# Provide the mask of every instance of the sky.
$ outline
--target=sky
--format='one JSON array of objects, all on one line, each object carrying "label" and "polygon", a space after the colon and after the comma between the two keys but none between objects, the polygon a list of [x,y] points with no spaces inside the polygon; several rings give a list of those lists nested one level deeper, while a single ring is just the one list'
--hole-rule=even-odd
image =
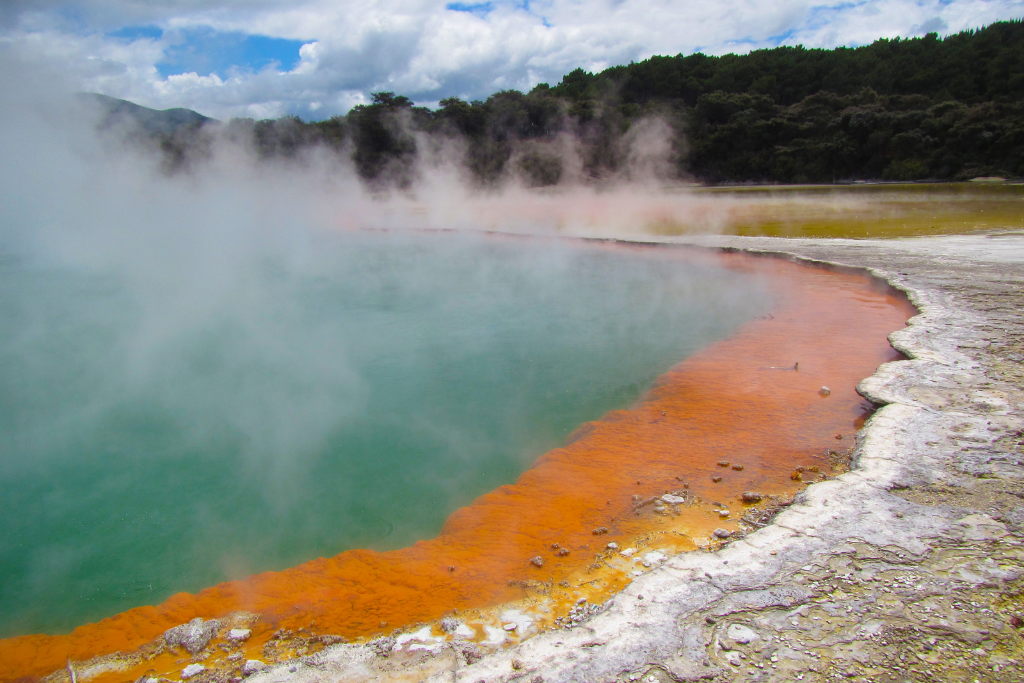
[{"label": "sky", "polygon": [[527,91],[540,82],[554,83],[578,66],[592,72],[654,55],[743,53],[760,48],[799,44],[809,47],[858,46],[881,38],[912,37],[934,32],[944,35],[1024,16],[1024,0],[717,0],[490,0],[486,2],[427,0],[4,0],[0,5],[0,54],[58,75],[73,89],[106,94],[155,108],[187,107],[214,118],[299,116],[310,121],[343,114],[378,91],[394,91],[428,107],[449,96],[480,100],[504,88]]}]

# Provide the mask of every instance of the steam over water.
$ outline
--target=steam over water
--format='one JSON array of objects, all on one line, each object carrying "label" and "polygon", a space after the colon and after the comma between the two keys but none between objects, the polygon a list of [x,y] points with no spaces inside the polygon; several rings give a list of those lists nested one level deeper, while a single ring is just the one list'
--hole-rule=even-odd
[{"label": "steam over water", "polygon": [[103,262],[11,253],[0,262],[0,574],[0,635],[62,631],[140,604],[156,604],[171,594],[357,547],[396,548],[436,534],[449,513],[494,487],[510,482],[542,453],[561,444],[576,426],[635,400],[662,371],[770,306],[756,279],[708,266],[682,264],[656,252],[633,252],[543,240],[397,232],[315,233],[292,228],[305,237],[284,248],[251,249],[222,272],[182,258],[177,269],[145,272]]}]

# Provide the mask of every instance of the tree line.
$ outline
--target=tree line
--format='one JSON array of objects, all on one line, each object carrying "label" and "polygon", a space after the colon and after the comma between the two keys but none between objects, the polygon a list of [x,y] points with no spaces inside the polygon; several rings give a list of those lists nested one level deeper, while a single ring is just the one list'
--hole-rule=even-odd
[{"label": "tree line", "polygon": [[[712,183],[739,182],[823,183],[859,180],[963,179],[986,175],[1024,177],[1024,22],[1015,19],[941,38],[933,33],[914,39],[884,39],[858,48],[814,49],[783,47],[718,57],[701,54],[660,56],[594,73],[575,69],[554,86],[542,83],[527,93],[507,89],[480,101],[444,98],[436,110],[416,106],[406,97],[389,92],[374,93],[371,103],[354,107],[348,114],[310,123],[294,117],[260,121],[236,118],[226,124],[229,134],[250,141],[262,157],[290,157],[317,145],[350,155],[361,177],[370,185],[409,185],[425,155],[447,149],[472,181],[482,186],[497,185],[513,175],[531,186],[555,185],[571,171],[595,181],[616,177],[630,162],[632,134],[643,121],[655,119],[665,123],[666,175]],[[202,151],[201,127],[163,136],[159,142],[171,164],[181,164]],[[570,170],[565,149],[571,149],[576,161]]]}]

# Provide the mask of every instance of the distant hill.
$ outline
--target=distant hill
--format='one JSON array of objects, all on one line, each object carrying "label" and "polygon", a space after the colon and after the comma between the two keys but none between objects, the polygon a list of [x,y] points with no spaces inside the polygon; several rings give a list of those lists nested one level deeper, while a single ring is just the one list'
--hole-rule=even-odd
[{"label": "distant hill", "polygon": [[139,105],[126,100],[119,99],[96,93],[78,93],[77,96],[81,101],[96,105],[102,113],[100,128],[105,128],[124,123],[131,123],[141,128],[143,132],[156,136],[172,135],[181,129],[193,129],[218,121],[186,108],[173,108],[165,110],[156,110]]},{"label": "distant hill", "polygon": [[[858,48],[814,49],[782,47],[719,57],[700,54],[661,56],[592,73],[577,68],[552,87],[542,82],[527,93],[507,89],[478,102],[447,97],[432,112],[393,92],[373,93],[372,103],[355,107],[346,115],[309,123],[292,116],[273,120],[231,119],[224,127],[233,140],[249,139],[260,157],[289,157],[312,147],[325,147],[350,156],[362,179],[373,185],[410,185],[415,179],[423,149],[457,149],[468,176],[481,186],[494,186],[513,178],[532,186],[556,185],[574,177],[597,183],[621,177],[693,178],[708,183],[829,183],[862,180],[964,180],[982,176],[1024,178],[1024,22],[1015,19],[941,38],[933,33],[913,39],[882,39]],[[200,133],[205,117],[184,109],[159,112],[105,97],[114,104],[111,116],[129,115],[153,131],[175,130],[156,134],[170,171],[198,160],[209,150],[208,136]]]}]

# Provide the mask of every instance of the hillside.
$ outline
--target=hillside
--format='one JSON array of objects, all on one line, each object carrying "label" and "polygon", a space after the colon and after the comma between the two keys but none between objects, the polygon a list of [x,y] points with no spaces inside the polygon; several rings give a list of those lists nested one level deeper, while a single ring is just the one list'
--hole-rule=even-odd
[{"label": "hillside", "polygon": [[[936,33],[913,39],[880,40],[861,48],[812,49],[785,47],[717,57],[700,54],[655,57],[595,74],[576,69],[554,86],[542,83],[528,93],[501,91],[482,101],[442,100],[437,111],[415,106],[408,98],[392,93],[375,93],[372,104],[356,106],[346,115],[309,123],[293,118],[263,121],[236,119],[227,124],[233,135],[250,138],[262,156],[291,156],[310,146],[325,145],[351,155],[364,180],[376,185],[405,185],[413,181],[425,139],[433,149],[459,139],[462,161],[470,177],[479,185],[492,185],[514,176],[533,186],[554,185],[579,172],[584,181],[598,182],[634,171],[637,147],[657,141],[655,119],[665,123],[659,176],[693,178],[707,183],[740,182],[827,183],[858,180],[962,179],[986,175],[1024,177],[1024,22],[1009,21],[939,39]],[[180,136],[163,150],[181,162],[197,155],[203,144]],[[575,149],[573,163],[567,163],[567,148]]]}]

